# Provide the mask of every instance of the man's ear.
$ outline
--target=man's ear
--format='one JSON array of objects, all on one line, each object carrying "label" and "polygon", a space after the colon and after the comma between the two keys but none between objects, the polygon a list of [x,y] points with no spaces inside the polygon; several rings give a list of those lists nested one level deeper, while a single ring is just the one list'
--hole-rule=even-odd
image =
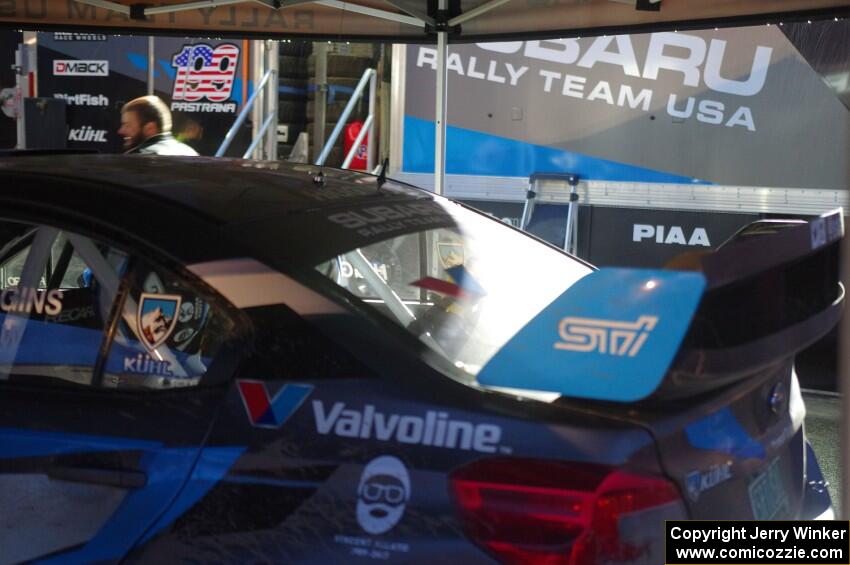
[{"label": "man's ear", "polygon": [[142,126],[142,132],[146,139],[147,138],[159,134],[160,132],[155,122],[151,121],[146,123]]}]

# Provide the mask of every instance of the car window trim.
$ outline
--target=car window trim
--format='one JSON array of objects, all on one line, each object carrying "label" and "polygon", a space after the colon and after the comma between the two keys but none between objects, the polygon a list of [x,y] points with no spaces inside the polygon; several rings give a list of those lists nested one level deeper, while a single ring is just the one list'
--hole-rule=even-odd
[{"label": "car window trim", "polygon": [[[232,330],[221,343],[221,349],[230,348],[225,357],[236,357],[235,361],[228,361],[227,365],[237,366],[247,359],[254,341],[254,329],[247,314],[195,274],[190,271],[185,264],[160,252],[154,247],[145,244],[143,239],[133,236],[126,238],[117,238],[113,236],[115,228],[87,215],[77,215],[72,210],[66,215],[58,215],[55,211],[30,205],[19,206],[9,203],[0,215],[0,220],[32,227],[0,249],[0,257],[5,250],[7,257],[23,249],[28,245],[27,239],[43,226],[85,238],[95,238],[99,242],[121,250],[130,260],[125,272],[129,273],[134,261],[140,256],[144,256],[152,264],[167,269],[180,278],[191,288],[200,292],[234,324]],[[66,388],[70,390],[132,394],[185,394],[189,391],[208,390],[232,380],[235,374],[224,375],[212,374],[212,369],[216,368],[216,374],[222,371],[216,367],[222,364],[214,361],[195,387],[160,390],[148,389],[103,389],[102,384],[106,361],[105,357],[99,372],[92,375],[92,385],[78,385],[69,381],[55,380],[46,386],[53,388]],[[111,349],[115,335],[109,332],[123,311],[115,308],[119,297],[116,293],[109,311],[109,322],[100,330],[105,336],[100,348],[106,347],[106,356]],[[36,389],[44,387],[45,383],[10,382],[0,374],[0,384]],[[99,349],[95,368],[99,367],[101,353]],[[119,290],[124,277],[118,280]],[[95,386],[95,379],[101,385]]]},{"label": "car window trim", "polygon": [[[37,289],[39,281],[44,271],[44,267],[49,260],[52,247],[59,233],[58,228],[38,226],[32,243],[23,267],[18,287],[19,291],[23,289]],[[0,380],[8,380],[23,336],[30,318],[30,312],[26,310],[25,314],[16,312],[6,312],[0,331],[0,340],[4,344],[0,351]]]}]

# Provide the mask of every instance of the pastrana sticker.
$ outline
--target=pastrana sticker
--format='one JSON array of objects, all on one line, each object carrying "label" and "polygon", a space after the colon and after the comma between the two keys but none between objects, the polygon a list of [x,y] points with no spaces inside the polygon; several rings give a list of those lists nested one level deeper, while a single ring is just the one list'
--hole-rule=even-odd
[{"label": "pastrana sticker", "polygon": [[227,43],[216,46],[201,43],[185,45],[172,57],[172,66],[177,69],[173,87],[172,100],[176,101],[195,102],[206,99],[212,102],[225,102],[230,99],[241,49],[235,45]]},{"label": "pastrana sticker", "polygon": [[137,316],[138,334],[144,346],[152,352],[169,338],[176,326],[178,313],[183,299],[178,295],[172,295],[143,293],[140,297]]}]

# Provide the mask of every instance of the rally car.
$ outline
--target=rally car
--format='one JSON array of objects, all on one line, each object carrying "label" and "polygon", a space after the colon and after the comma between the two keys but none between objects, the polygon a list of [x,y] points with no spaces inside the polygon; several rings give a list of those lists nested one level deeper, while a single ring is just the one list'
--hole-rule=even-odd
[{"label": "rally car", "polygon": [[844,230],[840,211],[760,237],[740,237],[686,271],[596,269],[576,258],[472,209],[385,178],[306,165],[148,156],[61,155],[0,158],[0,562],[404,563],[663,563],[663,519],[769,519],[831,517],[831,502],[803,429],[804,408],[793,367],[794,353],[833,327],[844,297],[837,276],[837,247]]}]

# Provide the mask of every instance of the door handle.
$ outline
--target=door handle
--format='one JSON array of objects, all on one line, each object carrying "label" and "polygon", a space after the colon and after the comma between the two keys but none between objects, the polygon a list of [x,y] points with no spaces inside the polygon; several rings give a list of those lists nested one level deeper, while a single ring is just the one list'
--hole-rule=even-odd
[{"label": "door handle", "polygon": [[146,473],[140,471],[125,469],[109,469],[89,467],[63,466],[53,466],[48,469],[47,474],[50,478],[64,481],[95,484],[129,489],[142,488],[148,483]]}]

